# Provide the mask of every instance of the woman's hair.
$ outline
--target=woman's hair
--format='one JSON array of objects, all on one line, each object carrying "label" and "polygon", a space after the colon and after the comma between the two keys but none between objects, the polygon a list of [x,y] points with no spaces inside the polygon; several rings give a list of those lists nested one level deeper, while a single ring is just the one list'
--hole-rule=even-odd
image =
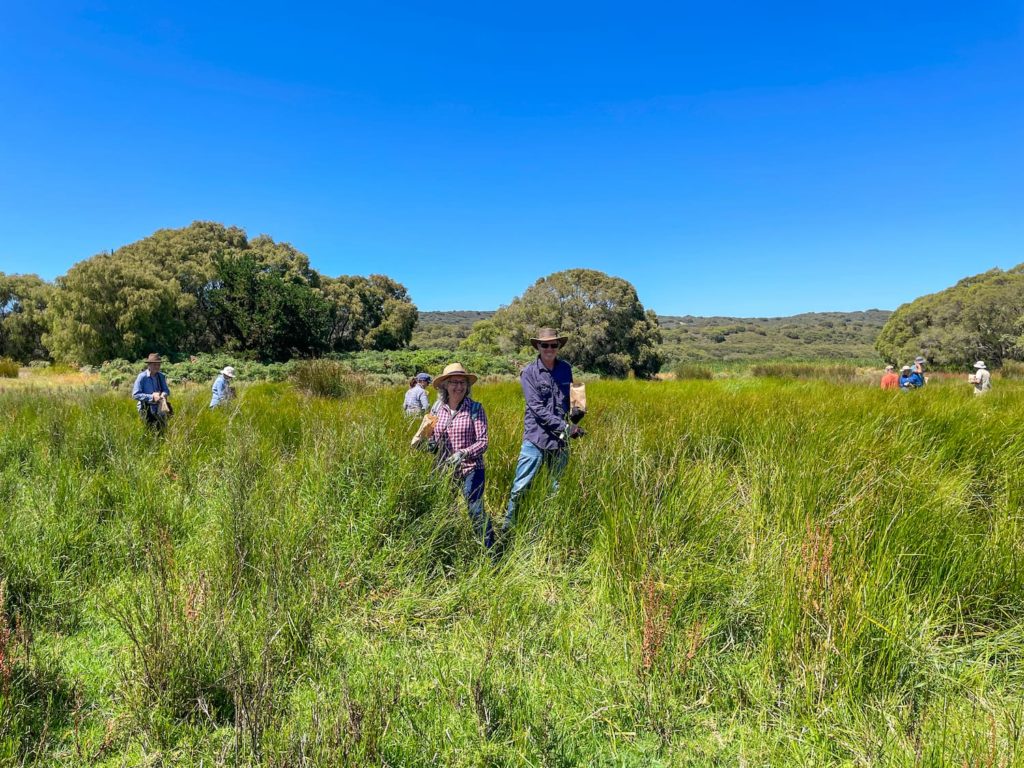
[{"label": "woman's hair", "polygon": [[[447,387],[447,381],[435,385],[435,386],[439,393],[438,398],[442,404],[447,405],[449,397]],[[470,398],[472,386],[467,379],[467,384],[464,398]]]},{"label": "woman's hair", "polygon": [[416,386],[417,382],[418,381],[414,378],[409,379],[409,387],[410,389]]}]

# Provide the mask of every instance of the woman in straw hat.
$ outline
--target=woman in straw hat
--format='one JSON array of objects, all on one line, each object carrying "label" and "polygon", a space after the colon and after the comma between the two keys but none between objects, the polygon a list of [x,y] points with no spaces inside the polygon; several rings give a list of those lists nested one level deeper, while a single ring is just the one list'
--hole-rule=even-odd
[{"label": "woman in straw hat", "polygon": [[483,506],[485,475],[483,456],[488,444],[488,425],[483,406],[470,397],[471,387],[478,377],[466,371],[460,363],[452,363],[432,382],[439,394],[435,412],[437,420],[428,446],[436,452],[438,466],[451,470],[462,491],[476,535],[488,549],[494,544],[494,536],[492,526]]}]

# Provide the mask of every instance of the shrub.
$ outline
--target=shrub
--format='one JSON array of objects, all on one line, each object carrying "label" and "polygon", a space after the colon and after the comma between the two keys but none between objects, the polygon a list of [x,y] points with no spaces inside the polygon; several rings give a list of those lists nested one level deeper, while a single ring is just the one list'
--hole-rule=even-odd
[{"label": "shrub", "polygon": [[711,369],[705,366],[689,363],[679,363],[673,370],[676,380],[709,380],[713,378],[713,373]]},{"label": "shrub", "polygon": [[809,363],[766,363],[752,366],[751,374],[756,377],[803,379],[823,379],[845,381],[852,381],[857,375],[856,369],[852,366],[834,365],[820,365]]},{"label": "shrub", "polygon": [[344,398],[367,390],[369,386],[365,377],[351,372],[345,364],[335,360],[323,359],[301,361],[296,365],[292,377],[295,386],[308,394],[325,397]]},{"label": "shrub", "polygon": [[1013,360],[1004,360],[1001,369],[1001,377],[1005,379],[1024,379],[1024,363]]},{"label": "shrub", "polygon": [[19,374],[19,364],[15,361],[8,358],[0,358],[0,377],[11,378],[17,378]]}]

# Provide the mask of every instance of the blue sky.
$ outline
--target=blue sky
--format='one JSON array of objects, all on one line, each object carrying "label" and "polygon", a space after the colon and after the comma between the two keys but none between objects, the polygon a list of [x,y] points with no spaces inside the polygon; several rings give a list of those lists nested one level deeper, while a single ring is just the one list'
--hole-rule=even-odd
[{"label": "blue sky", "polygon": [[7,3],[0,37],[0,270],[56,277],[82,258],[197,219],[221,221],[292,243],[327,275],[385,273],[404,283],[421,309],[492,309],[511,300],[543,274],[576,266],[599,269],[633,281],[645,305],[663,314],[782,315],[805,311],[891,308],[980,271],[1024,262],[1024,8],[1018,1],[889,3],[723,3],[309,4],[152,2]]}]

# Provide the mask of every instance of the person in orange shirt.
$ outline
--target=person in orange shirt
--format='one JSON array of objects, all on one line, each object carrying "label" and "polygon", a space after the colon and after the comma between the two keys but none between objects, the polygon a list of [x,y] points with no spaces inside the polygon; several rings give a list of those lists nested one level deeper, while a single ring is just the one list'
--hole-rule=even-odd
[{"label": "person in orange shirt", "polygon": [[881,389],[886,390],[899,388],[899,376],[895,372],[893,365],[887,365],[885,368],[885,372],[881,380]]}]

